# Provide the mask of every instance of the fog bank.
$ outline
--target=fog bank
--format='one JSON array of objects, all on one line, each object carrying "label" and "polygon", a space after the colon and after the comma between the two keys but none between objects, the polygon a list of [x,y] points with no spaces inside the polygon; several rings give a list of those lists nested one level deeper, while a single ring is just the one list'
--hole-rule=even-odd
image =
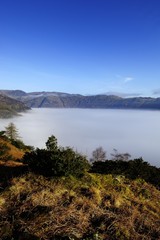
[{"label": "fog bank", "polygon": [[159,144],[160,140],[160,130],[159,126],[160,118],[160,111],[126,110],[90,109],[34,109],[24,114],[20,117],[4,120],[6,119],[0,119],[0,130],[3,130],[5,126],[7,126],[9,122],[13,122],[17,127],[24,143],[38,147],[44,147],[47,140],[52,134],[56,136],[58,140],[58,144],[62,146],[69,146],[90,157],[93,150],[101,145],[107,153],[107,157],[110,158],[110,154],[115,147],[120,153],[129,152],[133,158],[143,157],[143,159],[153,165],[160,167],[160,148]]}]

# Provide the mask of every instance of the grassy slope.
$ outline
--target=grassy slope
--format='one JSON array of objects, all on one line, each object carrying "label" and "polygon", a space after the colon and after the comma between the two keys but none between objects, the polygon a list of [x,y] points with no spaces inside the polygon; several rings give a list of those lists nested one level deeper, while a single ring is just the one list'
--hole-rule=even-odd
[{"label": "grassy slope", "polygon": [[12,157],[12,160],[2,161],[0,161],[0,166],[4,165],[7,166],[18,166],[22,164],[23,163],[20,163],[15,160],[20,159],[23,157],[24,153],[24,151],[19,149],[14,146],[8,141],[6,140],[2,137],[0,137],[0,145],[7,145],[5,146],[9,147],[9,149],[7,153],[8,154]]},{"label": "grassy slope", "polygon": [[160,239],[160,192],[152,186],[139,179],[131,181],[121,176],[114,177],[111,175],[103,175],[86,173],[84,177],[78,180],[72,177],[64,178],[60,178],[49,180],[41,176],[36,176],[30,173],[21,177],[13,178],[10,187],[1,193],[0,198],[0,239],[42,239],[46,240],[53,239],[78,239],[112,239],[116,240],[123,239],[144,239],[148,240],[155,239]]},{"label": "grassy slope", "polygon": [[[129,239],[142,240],[160,239],[160,192],[153,186],[140,179],[133,181],[129,180],[122,176],[105,175],[97,174],[92,174],[86,173],[84,177],[80,179],[76,179],[72,177],[55,178],[50,180],[38,175],[28,173],[20,177],[16,177],[12,178],[9,186],[5,190],[1,189],[0,200],[0,240],[41,239],[41,240],[66,239],[84,239],[89,240],[112,239],[110,240]],[[21,169],[20,163],[16,162],[16,159],[20,159],[23,156],[24,152],[18,149],[5,140],[0,137],[0,144],[5,144],[10,148],[9,153],[15,160],[5,162],[1,162],[0,173],[3,176],[5,168],[12,169]]]}]

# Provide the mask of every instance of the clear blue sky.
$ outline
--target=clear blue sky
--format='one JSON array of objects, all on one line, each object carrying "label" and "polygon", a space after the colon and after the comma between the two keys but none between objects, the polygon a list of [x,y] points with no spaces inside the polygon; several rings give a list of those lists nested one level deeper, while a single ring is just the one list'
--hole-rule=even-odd
[{"label": "clear blue sky", "polygon": [[140,95],[143,96],[152,96],[156,97],[160,96],[160,0],[3,0],[0,4],[0,89],[20,89],[27,92],[34,91],[58,91],[62,92],[86,94],[117,93],[128,96]]}]

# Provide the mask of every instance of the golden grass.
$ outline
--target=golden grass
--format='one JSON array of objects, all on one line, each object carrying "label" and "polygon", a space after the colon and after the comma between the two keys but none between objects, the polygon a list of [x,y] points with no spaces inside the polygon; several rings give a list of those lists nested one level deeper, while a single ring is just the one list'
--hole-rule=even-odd
[{"label": "golden grass", "polygon": [[0,164],[0,165],[11,166],[19,166],[23,164],[19,162],[16,161],[23,158],[21,157],[23,157],[25,152],[24,151],[19,149],[14,146],[9,142],[5,140],[2,138],[0,138],[0,144],[5,144],[8,148],[9,146],[9,150],[7,151],[7,155],[10,155],[12,158],[12,160],[9,160],[5,161],[5,157],[3,161],[1,159]]},{"label": "golden grass", "polygon": [[27,174],[22,177],[18,177],[13,179],[10,187],[0,195],[0,226],[3,232],[0,229],[0,239],[3,240],[5,225],[7,220],[7,231],[10,232],[10,236],[13,237],[13,229],[18,226],[18,234],[24,232],[35,236],[39,239],[47,240],[59,236],[68,239],[105,239],[117,240],[122,239],[136,240],[143,239],[149,240],[154,239],[159,239],[160,235],[160,193],[157,189],[143,181],[130,181],[121,176],[114,177],[111,175],[87,174],[82,179],[77,179],[70,177],[57,178],[50,180],[43,177],[31,174]]}]

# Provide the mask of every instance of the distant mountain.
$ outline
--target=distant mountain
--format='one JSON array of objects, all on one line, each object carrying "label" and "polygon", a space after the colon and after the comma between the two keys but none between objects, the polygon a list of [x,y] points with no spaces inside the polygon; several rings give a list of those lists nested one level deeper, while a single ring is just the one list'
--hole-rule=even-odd
[{"label": "distant mountain", "polygon": [[0,94],[0,118],[8,118],[13,116],[18,115],[19,112],[22,112],[29,109],[29,107],[28,107],[23,103],[17,100],[2,94],[1,92]]},{"label": "distant mountain", "polygon": [[8,96],[23,102],[24,103],[29,107],[34,108],[104,108],[127,109],[160,109],[160,98],[140,97],[128,98],[124,98],[112,95],[100,95],[86,96],[78,94],[72,94],[57,92],[35,92],[27,93],[20,90],[0,90],[0,93],[6,94]]},{"label": "distant mountain", "polygon": [[23,91],[19,90],[0,90],[0,94],[9,96],[10,97],[16,98],[21,97],[26,95],[28,94]]}]

